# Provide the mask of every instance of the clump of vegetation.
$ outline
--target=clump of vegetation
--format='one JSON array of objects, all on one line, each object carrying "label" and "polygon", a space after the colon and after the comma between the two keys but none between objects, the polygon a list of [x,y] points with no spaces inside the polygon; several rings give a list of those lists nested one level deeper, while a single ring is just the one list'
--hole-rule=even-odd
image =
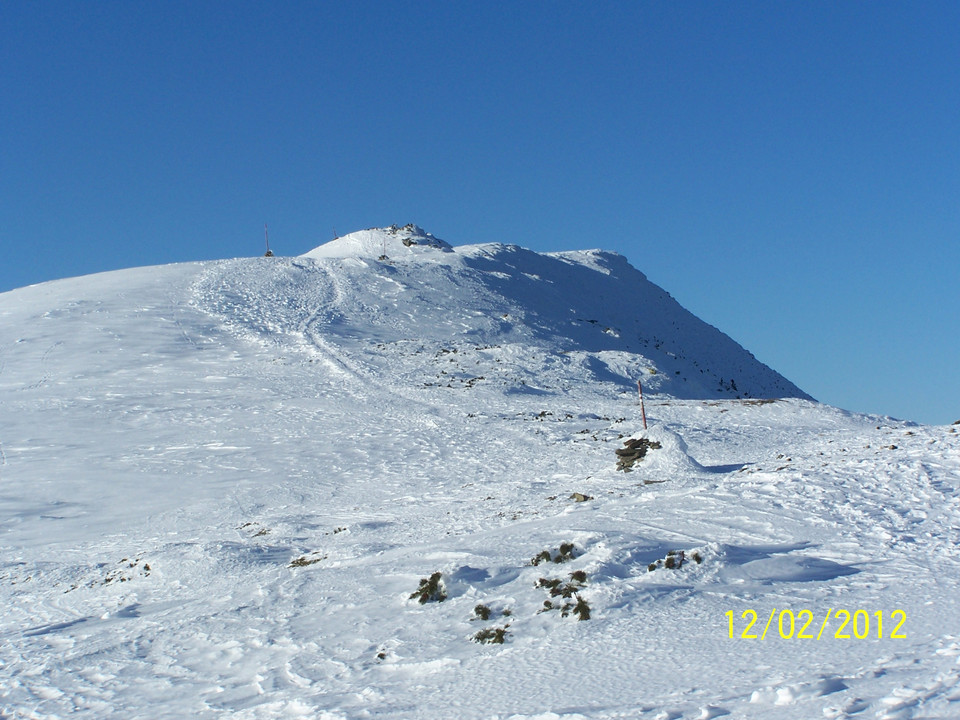
[{"label": "clump of vegetation", "polygon": [[310,554],[310,556],[301,556],[291,561],[288,567],[294,568],[299,567],[306,567],[318,563],[326,558],[326,555],[320,555],[318,551]]},{"label": "clump of vegetation", "polygon": [[103,581],[104,586],[105,585],[115,581],[122,582],[126,582],[130,580],[137,574],[143,577],[148,577],[151,572],[151,566],[143,561],[138,557],[133,560],[124,557],[119,563],[121,568],[107,574]]},{"label": "clump of vegetation", "polygon": [[[579,621],[589,620],[591,616],[589,604],[580,595],[576,595],[576,602],[567,602],[559,607],[561,617],[565,618],[572,614],[576,615]],[[550,601],[546,601],[544,607],[544,611],[556,608]],[[546,606],[549,602],[549,607]]]},{"label": "clump of vegetation", "polygon": [[418,599],[420,604],[425,604],[432,601],[439,602],[443,602],[447,597],[446,591],[442,579],[442,572],[435,572],[428,578],[421,579],[418,589],[410,595],[410,599]]},{"label": "clump of vegetation", "polygon": [[532,565],[536,566],[543,562],[552,562],[552,556],[549,550],[542,551],[531,560]]},{"label": "clump of vegetation", "polygon": [[[476,605],[473,610],[473,616],[470,620],[477,621],[488,621],[497,614],[497,611],[493,610],[487,605],[481,603]],[[511,609],[505,608],[499,612],[504,618],[511,617],[513,613]]]},{"label": "clump of vegetation", "polygon": [[563,579],[559,578],[539,578],[535,586],[539,588],[546,589],[552,597],[572,598],[582,587],[586,582],[587,576],[584,571],[580,570],[570,574],[570,581],[565,583]]},{"label": "clump of vegetation", "polygon": [[[681,550],[670,550],[664,558],[656,561],[648,565],[648,571],[652,572],[660,568],[671,569],[680,569],[687,559],[686,553]],[[698,565],[702,563],[703,559],[701,555],[698,551],[694,551],[689,557]]]},{"label": "clump of vegetation", "polygon": [[270,529],[263,526],[258,522],[246,522],[241,524],[238,529],[243,530],[251,537],[263,537],[271,533]]},{"label": "clump of vegetation", "polygon": [[473,637],[473,641],[483,644],[503,644],[508,631],[509,625],[500,627],[485,628],[476,633]]},{"label": "clump of vegetation", "polygon": [[577,601],[572,610],[573,614],[577,615],[579,620],[582,621],[590,619],[590,608],[586,601],[578,595],[577,597]]},{"label": "clump of vegetation", "polygon": [[535,587],[544,588],[550,591],[551,595],[557,595],[561,594],[560,587],[563,581],[559,578],[549,579],[541,577],[536,583]]},{"label": "clump of vegetation", "polygon": [[[70,588],[63,592],[68,593],[78,589],[83,585],[90,588],[132,581],[137,578],[145,578],[150,577],[152,569],[150,564],[144,561],[139,555],[132,559],[126,557],[121,559],[116,567],[107,571],[105,575],[100,577],[99,572],[107,566],[103,564],[97,565],[96,577],[88,581],[79,581],[72,583]],[[33,580],[35,576],[31,574],[24,578],[11,578],[11,584]],[[3,578],[8,579],[10,575]]]},{"label": "clump of vegetation", "polygon": [[561,563],[575,558],[575,547],[574,543],[562,543],[556,553],[546,550],[542,551],[531,560],[531,564],[535,566],[546,562]]},{"label": "clump of vegetation", "polygon": [[547,612],[559,608],[562,617],[566,617],[572,613],[578,616],[578,620],[586,620],[590,618],[590,609],[588,604],[579,594],[587,580],[586,571],[580,570],[570,573],[568,582],[558,578],[541,578],[536,582],[536,587],[546,589],[552,598],[560,598],[564,600],[575,600],[575,602],[570,601],[557,605],[551,600],[545,600],[541,612]]}]

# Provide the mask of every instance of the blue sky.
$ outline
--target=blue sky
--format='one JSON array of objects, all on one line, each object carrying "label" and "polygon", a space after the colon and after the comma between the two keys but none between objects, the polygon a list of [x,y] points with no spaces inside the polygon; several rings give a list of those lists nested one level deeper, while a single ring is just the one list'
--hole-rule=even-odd
[{"label": "blue sky", "polygon": [[413,221],[454,244],[504,240],[542,251],[600,247],[620,252],[695,314],[714,324],[815,397],[843,408],[941,424],[960,419],[960,3],[952,2],[348,2],[10,2],[0,5],[0,291],[51,279],[131,266],[261,254],[265,222],[277,254],[300,254],[340,232]]}]

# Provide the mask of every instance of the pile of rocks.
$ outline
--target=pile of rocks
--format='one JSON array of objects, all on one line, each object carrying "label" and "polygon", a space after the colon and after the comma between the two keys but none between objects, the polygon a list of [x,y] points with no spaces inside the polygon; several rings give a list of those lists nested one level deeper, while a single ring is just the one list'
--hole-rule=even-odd
[{"label": "pile of rocks", "polygon": [[652,441],[645,438],[631,438],[623,442],[625,447],[621,449],[617,449],[615,452],[618,457],[617,470],[621,470],[625,472],[630,472],[634,464],[643,458],[649,449],[659,449],[663,446],[657,441]]}]

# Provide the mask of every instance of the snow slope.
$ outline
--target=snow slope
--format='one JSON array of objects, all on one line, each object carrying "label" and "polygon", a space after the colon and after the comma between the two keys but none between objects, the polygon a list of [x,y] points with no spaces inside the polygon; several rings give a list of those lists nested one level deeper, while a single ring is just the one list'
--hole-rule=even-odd
[{"label": "snow slope", "polygon": [[[959,716],[960,442],[954,428],[921,426],[820,406],[721,333],[692,316],[618,255],[598,251],[540,254],[502,243],[455,248],[412,226],[356,232],[298,258],[261,258],[138,269],[42,284],[0,296],[0,717],[475,718],[946,718]],[[659,443],[628,473],[616,471],[617,450],[632,436]],[[436,572],[447,598],[422,604],[412,594]],[[643,378],[651,427],[643,432],[635,379]],[[782,609],[802,618],[788,640],[777,627]],[[504,644],[478,644],[477,632],[505,628]],[[859,609],[857,632],[835,617]],[[796,638],[808,609],[812,639]],[[589,605],[589,619],[577,620],[576,599]],[[755,639],[741,637],[753,610]]]}]

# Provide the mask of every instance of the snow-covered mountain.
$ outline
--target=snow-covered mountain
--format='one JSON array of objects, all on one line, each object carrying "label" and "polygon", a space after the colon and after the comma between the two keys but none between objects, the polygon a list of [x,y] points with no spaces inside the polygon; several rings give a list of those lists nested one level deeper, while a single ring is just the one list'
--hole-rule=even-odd
[{"label": "snow-covered mountain", "polygon": [[[650,391],[686,398],[741,397],[809,397],[715,328],[700,321],[616,253],[592,251],[539,254],[515,245],[487,244],[455,248],[413,225],[357,232],[318,247],[301,258],[255,262],[243,260],[211,267],[196,290],[196,304],[230,326],[267,341],[291,333],[312,349],[331,342],[362,355],[368,363],[386,362],[392,374],[403,368],[405,384],[478,382],[515,393],[518,387],[542,392],[563,392],[569,385],[593,381],[633,393],[639,378]],[[422,354],[454,349],[458,357],[425,364]]]},{"label": "snow-covered mountain", "polygon": [[[0,295],[0,717],[474,718],[958,717],[960,632],[956,622],[960,558],[960,442],[954,427],[923,427],[823,406],[681,306],[620,256],[603,250],[541,254],[500,243],[454,247],[413,225],[355,232],[295,258],[257,258],[136,269],[48,283]],[[643,381],[650,427],[644,431],[636,381]]]}]

